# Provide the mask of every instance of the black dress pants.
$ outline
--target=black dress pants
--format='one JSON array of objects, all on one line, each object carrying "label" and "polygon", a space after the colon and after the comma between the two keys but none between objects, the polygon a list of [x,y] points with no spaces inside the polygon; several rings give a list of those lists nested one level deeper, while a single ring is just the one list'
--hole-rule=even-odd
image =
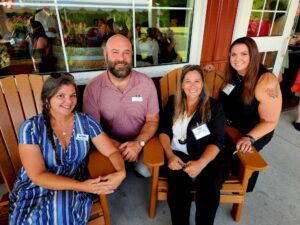
[{"label": "black dress pants", "polygon": [[[227,177],[228,173],[228,169],[217,165],[212,161],[194,180],[186,174],[183,170],[175,171],[168,169],[167,172],[169,186],[168,197],[168,204],[170,209],[172,222],[173,225],[189,225],[190,211],[192,197],[191,190],[196,189],[196,225],[213,225],[220,198],[220,190],[224,181]],[[185,162],[189,161],[189,157],[183,153],[175,151],[173,152]]]}]

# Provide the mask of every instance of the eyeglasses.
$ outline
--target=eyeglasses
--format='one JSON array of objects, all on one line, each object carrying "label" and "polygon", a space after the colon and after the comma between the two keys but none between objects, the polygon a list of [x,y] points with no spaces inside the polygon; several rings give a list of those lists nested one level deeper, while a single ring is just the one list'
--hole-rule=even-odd
[{"label": "eyeglasses", "polygon": [[55,79],[65,76],[66,77],[72,78],[70,79],[74,80],[74,76],[72,74],[65,72],[60,73],[54,72],[52,73],[50,73],[50,77],[54,78]]}]

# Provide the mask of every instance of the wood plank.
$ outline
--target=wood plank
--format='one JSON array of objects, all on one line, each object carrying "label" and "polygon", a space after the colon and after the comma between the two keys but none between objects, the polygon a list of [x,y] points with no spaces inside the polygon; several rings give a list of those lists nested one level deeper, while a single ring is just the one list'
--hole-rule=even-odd
[{"label": "wood plank", "polygon": [[29,76],[29,81],[30,79],[31,86],[33,93],[38,114],[42,113],[42,109],[41,94],[42,89],[44,82],[43,76],[39,75],[31,74]]},{"label": "wood plank", "polygon": [[[252,149],[252,153],[241,153],[239,152],[237,153],[239,158],[240,158],[242,164],[245,165],[246,169],[250,169],[256,171],[262,171],[268,168],[268,164],[256,150],[257,149]],[[236,143],[243,135],[242,133],[235,128],[230,126],[226,126],[226,132],[233,141],[234,142]]]},{"label": "wood plank", "polygon": [[[2,156],[4,157],[0,159],[3,160],[3,165],[6,163],[10,162],[10,158],[12,159],[11,163],[13,167],[7,168],[10,165],[6,164],[5,170],[8,170],[8,173],[13,172],[15,173],[13,175],[13,173],[8,176],[4,177],[4,174],[2,174],[4,180],[6,180],[6,184],[8,185],[7,189],[11,189],[13,184],[12,184],[15,178],[15,175],[18,171],[21,166],[21,161],[19,156],[17,138],[17,134],[15,133],[14,126],[11,119],[8,108],[5,101],[2,91],[0,91],[0,123],[1,141],[0,145],[1,155]],[[1,165],[2,167],[2,162]]]},{"label": "wood plank", "polygon": [[2,90],[4,94],[6,101],[7,107],[9,111],[9,114],[13,123],[13,127],[15,131],[15,132],[18,136],[18,130],[20,125],[24,120],[25,118],[23,112],[22,106],[19,98],[19,94],[16,86],[14,77],[7,77],[5,78],[0,80],[2,86]]},{"label": "wood plank", "polygon": [[243,191],[241,183],[240,182],[238,183],[224,183],[221,190],[222,193],[225,192],[243,193],[245,191]]},{"label": "wood plank", "polygon": [[162,145],[161,145],[157,136],[151,138],[146,144],[143,151],[143,162],[150,167],[161,166],[164,164],[164,155]]},{"label": "wood plank", "polygon": [[242,194],[238,195],[237,194],[233,195],[227,195],[221,194],[220,197],[220,203],[231,203],[229,204],[236,203],[243,203],[245,199],[245,195]]},{"label": "wood plank", "polygon": [[165,77],[161,78],[159,82],[160,82],[160,91],[161,105],[162,109],[164,108],[168,100],[169,94],[168,89],[169,91],[168,84],[168,80],[167,76],[163,76]]},{"label": "wood plank", "polygon": [[104,176],[111,173],[115,172],[115,170],[113,166],[108,158],[104,156],[96,150],[92,150],[89,154],[89,156],[88,169],[92,178],[95,178],[100,176]]},{"label": "wood plank", "polygon": [[168,96],[175,95],[176,91],[177,83],[177,70],[173,70],[175,71],[172,71],[167,74],[168,82],[169,86],[168,84]]},{"label": "wood plank", "polygon": [[34,100],[30,83],[28,75],[17,75],[15,78],[17,87],[19,94],[25,117],[25,119],[28,119],[36,115],[37,115],[36,106]]},{"label": "wood plank", "polygon": [[16,177],[16,172],[10,159],[9,155],[7,151],[6,144],[3,139],[2,132],[1,130],[0,137],[0,171],[4,181],[5,186],[8,191],[11,191],[13,187],[14,182]]}]

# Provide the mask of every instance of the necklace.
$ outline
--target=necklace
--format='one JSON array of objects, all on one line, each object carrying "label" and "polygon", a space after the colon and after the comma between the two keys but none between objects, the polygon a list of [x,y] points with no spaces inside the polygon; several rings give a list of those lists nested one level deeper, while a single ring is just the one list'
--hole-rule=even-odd
[{"label": "necklace", "polygon": [[181,117],[180,131],[180,135],[181,135],[179,139],[178,138],[178,143],[183,145],[187,143],[187,139],[186,135],[187,131],[187,127],[191,119],[191,115],[189,118],[186,114],[182,116],[184,117],[182,119]]},{"label": "necklace", "polygon": [[242,82],[243,78],[242,80],[239,75],[236,73],[236,75],[239,81],[239,83]]},{"label": "necklace", "polygon": [[67,133],[64,131],[62,131],[62,135],[64,138],[65,140],[66,138]]}]

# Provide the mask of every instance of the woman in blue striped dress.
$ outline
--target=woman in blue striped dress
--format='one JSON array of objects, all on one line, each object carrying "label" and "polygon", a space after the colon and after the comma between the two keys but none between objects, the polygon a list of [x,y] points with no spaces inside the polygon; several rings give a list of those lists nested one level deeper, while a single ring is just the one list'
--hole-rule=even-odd
[{"label": "woman in blue striped dress", "polygon": [[[98,124],[89,116],[74,110],[77,103],[77,88],[72,75],[67,73],[52,73],[45,83],[42,92],[43,113],[33,117],[22,124],[19,130],[19,152],[23,166],[18,173],[10,198],[10,215],[9,220],[11,225],[28,224],[54,225],[55,224],[61,225],[76,224],[76,225],[87,224],[92,204],[92,193],[101,193],[105,194],[112,193],[120,184],[125,177],[124,162],[118,150],[114,148],[109,139]],[[93,179],[89,179],[87,171],[87,157],[90,147],[90,140],[101,153],[109,158],[116,170],[116,172],[103,177]]]}]

